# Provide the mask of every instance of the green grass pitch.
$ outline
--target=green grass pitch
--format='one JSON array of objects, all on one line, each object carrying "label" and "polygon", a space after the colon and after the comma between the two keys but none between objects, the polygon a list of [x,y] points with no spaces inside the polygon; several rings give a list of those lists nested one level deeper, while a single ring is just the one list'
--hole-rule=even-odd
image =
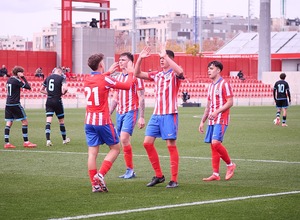
[{"label": "green grass pitch", "polygon": [[[174,220],[205,219],[299,219],[300,213],[300,106],[291,106],[288,110],[287,127],[276,126],[272,123],[275,116],[275,107],[232,107],[231,112],[231,122],[225,136],[224,144],[227,148],[232,159],[237,165],[236,173],[230,181],[224,181],[226,169],[225,163],[221,161],[221,181],[213,182],[203,182],[202,178],[211,175],[210,145],[203,143],[204,135],[198,133],[199,121],[204,109],[200,108],[179,108],[179,133],[177,142],[180,156],[179,187],[174,189],[167,189],[165,186],[170,179],[169,154],[164,141],[157,139],[156,146],[159,153],[163,171],[167,181],[152,188],[145,187],[154,174],[143,147],[144,131],[136,128],[132,140],[136,178],[128,180],[117,178],[126,171],[122,153],[106,177],[109,193],[92,193],[87,172],[87,149],[84,133],[84,109],[66,109],[65,126],[72,143],[63,146],[57,119],[53,119],[51,137],[54,147],[46,147],[44,130],[45,124],[44,109],[26,110],[29,122],[29,140],[39,145],[36,149],[24,149],[22,145],[21,122],[15,122],[11,130],[10,142],[18,147],[12,150],[3,149],[4,139],[2,135],[0,154],[0,219],[121,219],[170,219]],[[104,144],[100,149],[101,154],[98,159],[99,165],[107,151],[108,147]],[[153,109],[147,107],[145,116],[147,122]],[[0,127],[3,135],[5,123],[3,119]],[[3,108],[0,112],[0,118],[4,118]]]}]

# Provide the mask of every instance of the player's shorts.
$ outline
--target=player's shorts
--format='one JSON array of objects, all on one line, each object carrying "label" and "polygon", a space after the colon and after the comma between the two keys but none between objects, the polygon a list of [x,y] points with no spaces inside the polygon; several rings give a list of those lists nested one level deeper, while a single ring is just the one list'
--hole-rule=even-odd
[{"label": "player's shorts", "polygon": [[113,124],[101,125],[93,125],[85,124],[85,128],[86,140],[88,146],[91,147],[97,146],[101,145],[106,144],[109,146],[114,145],[119,143],[119,138]]},{"label": "player's shorts", "polygon": [[223,141],[224,135],[227,129],[227,125],[220,124],[217,124],[213,125],[208,125],[207,127],[206,134],[204,142],[207,143],[211,143],[213,139],[214,140],[217,140],[221,142]]},{"label": "player's shorts", "polygon": [[276,108],[288,108],[289,104],[287,99],[284,99],[280,100],[276,100]]},{"label": "player's shorts", "polygon": [[161,137],[164,140],[175,140],[177,139],[178,125],[178,114],[176,113],[177,114],[157,115],[152,115],[149,121],[145,132],[145,136],[149,136],[159,138]]},{"label": "player's shorts", "polygon": [[21,104],[17,104],[13,105],[6,105],[5,110],[5,121],[15,121],[13,120],[20,121],[25,120],[27,117],[23,107],[22,108]]},{"label": "player's shorts", "polygon": [[64,109],[62,99],[52,98],[50,98],[48,97],[45,105],[46,109],[46,116],[49,117],[53,117],[54,113],[55,113],[58,119],[60,119],[64,118]]},{"label": "player's shorts", "polygon": [[121,132],[126,132],[130,134],[131,137],[133,132],[133,131],[137,121],[138,117],[138,110],[133,110],[126,113],[122,114],[117,113],[116,115],[116,119],[118,135],[120,136]]}]

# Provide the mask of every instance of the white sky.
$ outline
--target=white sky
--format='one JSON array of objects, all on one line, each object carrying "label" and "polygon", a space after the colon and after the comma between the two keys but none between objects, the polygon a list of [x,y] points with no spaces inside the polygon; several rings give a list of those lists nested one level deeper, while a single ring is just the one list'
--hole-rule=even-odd
[{"label": "white sky", "polygon": [[[61,22],[61,12],[59,9],[61,6],[61,0],[1,0],[0,15],[0,35],[19,35],[31,40],[34,32],[41,32],[43,27],[47,27],[53,22]],[[173,11],[184,13],[193,16],[194,9],[193,8],[194,0],[141,0],[142,6],[139,12],[141,16],[151,16],[164,15]],[[202,0],[203,4],[203,15],[213,14],[218,15],[223,15],[227,14],[248,16],[248,0]],[[132,4],[133,0],[111,0],[111,8],[117,9],[111,12],[111,18],[132,18]],[[286,0],[286,14],[288,18],[293,18],[300,17],[300,0]],[[98,18],[98,14],[83,12],[73,12],[73,24],[77,21],[90,21],[93,17]],[[271,18],[280,17],[280,2],[283,0],[271,0]],[[251,10],[254,17],[259,17],[259,4],[260,0],[251,0]],[[77,3],[73,2],[73,5],[91,5],[84,3]]]}]

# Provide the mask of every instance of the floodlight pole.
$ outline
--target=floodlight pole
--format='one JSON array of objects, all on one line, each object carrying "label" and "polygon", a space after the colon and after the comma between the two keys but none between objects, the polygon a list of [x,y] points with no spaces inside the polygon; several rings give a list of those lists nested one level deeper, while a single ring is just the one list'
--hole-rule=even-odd
[{"label": "floodlight pole", "polygon": [[137,0],[133,0],[132,3],[132,54],[135,54],[136,52],[136,12]]},{"label": "floodlight pole", "polygon": [[194,25],[193,23],[194,28],[193,26],[194,32],[194,44],[197,44],[198,40],[198,32],[199,34],[198,27],[198,20],[199,22],[198,17],[198,0],[194,0]]},{"label": "floodlight pole", "polygon": [[270,34],[271,28],[271,21],[270,8],[271,0],[260,0],[260,12],[259,33],[259,41],[258,72],[258,80],[262,80],[262,73],[266,71],[271,71],[271,32]]},{"label": "floodlight pole", "polygon": [[251,0],[248,0],[248,32],[251,32]]},{"label": "floodlight pole", "polygon": [[199,19],[200,17],[199,22],[200,26],[199,41],[199,52],[203,51],[202,50],[202,40],[203,42],[202,37],[203,39],[202,32],[203,29],[202,24],[203,26],[202,19],[203,13],[202,9],[203,7],[202,0],[200,0],[200,14]]}]

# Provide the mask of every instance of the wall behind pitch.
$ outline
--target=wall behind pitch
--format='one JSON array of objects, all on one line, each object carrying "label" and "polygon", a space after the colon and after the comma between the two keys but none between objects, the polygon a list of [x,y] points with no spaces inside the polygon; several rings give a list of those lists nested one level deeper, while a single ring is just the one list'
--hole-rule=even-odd
[{"label": "wall behind pitch", "polygon": [[56,52],[48,51],[22,51],[4,50],[0,50],[0,63],[1,67],[4,64],[8,70],[10,74],[12,69],[15,65],[21,66],[24,68],[26,73],[30,75],[34,75],[35,71],[38,67],[42,67],[45,76],[52,72],[53,68],[56,67]]}]

